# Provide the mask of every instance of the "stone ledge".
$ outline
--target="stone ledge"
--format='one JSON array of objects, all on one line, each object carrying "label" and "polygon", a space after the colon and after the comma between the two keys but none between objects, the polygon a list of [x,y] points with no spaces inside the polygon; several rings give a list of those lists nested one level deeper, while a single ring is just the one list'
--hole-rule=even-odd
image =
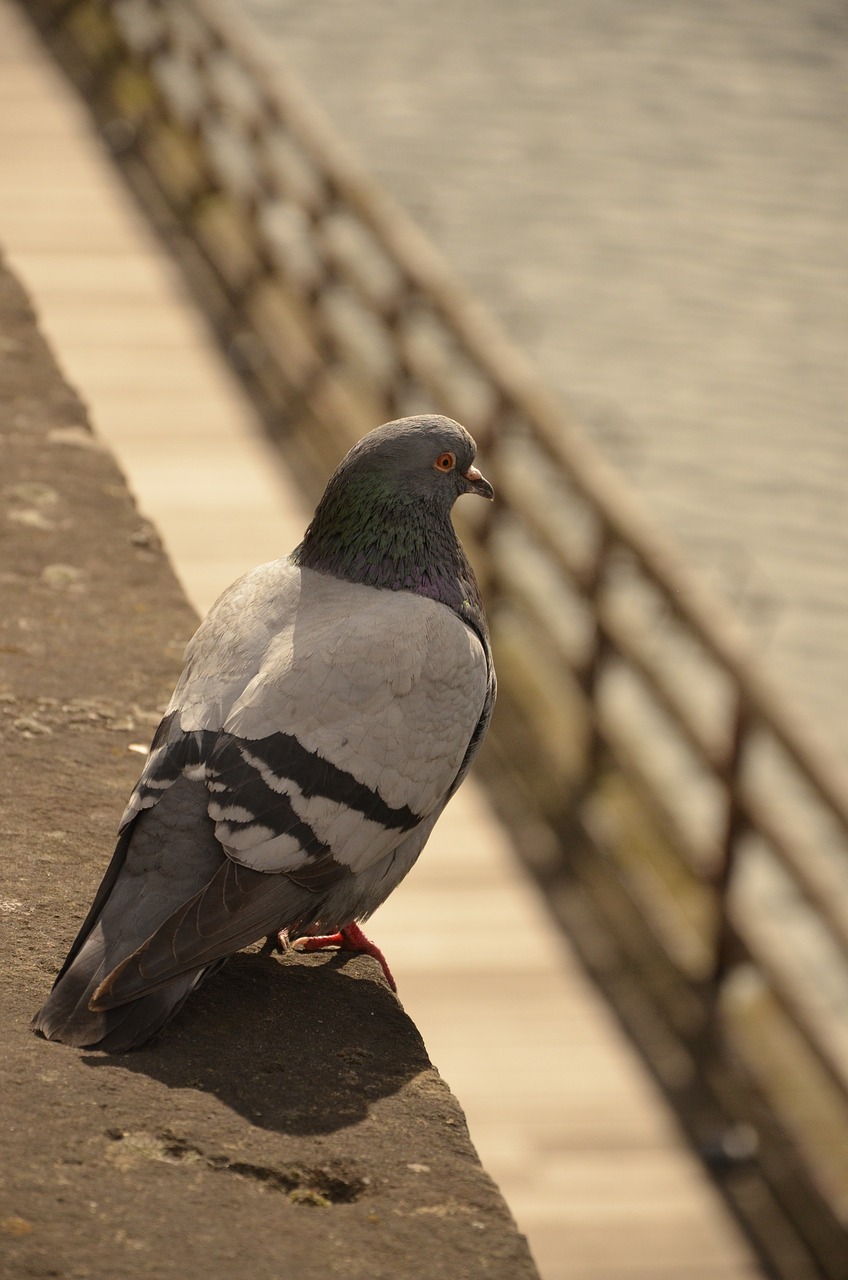
[{"label": "stone ledge", "polygon": [[179,672],[182,649],[196,622],[150,525],[140,517],[112,458],[91,433],[80,401],[62,380],[18,283],[0,269],[0,734],[4,764],[0,776],[2,1013],[0,1273],[103,1279],[283,1276],[344,1273],[348,1278],[533,1280],[537,1271],[498,1191],[478,1162],[459,1106],[430,1063],[418,1033],[368,958],[323,955],[284,960],[242,953],[195,995],[158,1042],[118,1058],[46,1043],[28,1029],[105,868],[118,819],[154,724]]}]

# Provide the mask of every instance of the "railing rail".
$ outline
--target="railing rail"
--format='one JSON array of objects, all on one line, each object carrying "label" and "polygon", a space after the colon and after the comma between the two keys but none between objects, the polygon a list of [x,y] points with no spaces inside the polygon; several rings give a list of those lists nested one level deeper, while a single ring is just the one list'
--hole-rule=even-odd
[{"label": "railing rail", "polygon": [[476,436],[501,501],[468,535],[490,604],[503,695],[482,770],[550,904],[641,1048],[775,1275],[790,1279],[848,1275],[848,779],[829,744],[770,682],[737,618],[646,519],[617,474],[600,458],[532,367],[464,288],[418,229],[365,174],[285,69],[266,70],[227,12],[206,0],[31,0],[25,7],[86,96],[117,159],[164,234],[176,243],[189,277],[275,434],[319,476],[361,432],[393,415],[436,408],[463,420]]}]

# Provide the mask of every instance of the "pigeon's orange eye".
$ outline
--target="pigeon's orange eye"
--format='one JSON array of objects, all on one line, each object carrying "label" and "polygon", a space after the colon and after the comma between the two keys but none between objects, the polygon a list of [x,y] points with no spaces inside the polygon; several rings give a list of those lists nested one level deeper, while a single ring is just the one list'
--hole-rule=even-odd
[{"label": "pigeon's orange eye", "polygon": [[444,472],[449,472],[454,469],[456,462],[455,456],[452,452],[446,451],[438,456],[434,464],[435,469]]}]

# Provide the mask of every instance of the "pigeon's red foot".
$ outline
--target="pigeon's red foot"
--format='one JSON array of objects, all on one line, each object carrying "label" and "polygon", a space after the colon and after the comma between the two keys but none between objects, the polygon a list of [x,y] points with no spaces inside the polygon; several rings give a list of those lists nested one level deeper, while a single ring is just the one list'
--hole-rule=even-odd
[{"label": "pigeon's red foot", "polygon": [[370,955],[377,960],[392,991],[397,992],[397,987],[384,955],[377,945],[367,938],[356,923],[352,922],[334,935],[304,936],[297,939],[292,943],[287,940],[288,946],[302,952],[313,952],[333,947],[352,952]]}]

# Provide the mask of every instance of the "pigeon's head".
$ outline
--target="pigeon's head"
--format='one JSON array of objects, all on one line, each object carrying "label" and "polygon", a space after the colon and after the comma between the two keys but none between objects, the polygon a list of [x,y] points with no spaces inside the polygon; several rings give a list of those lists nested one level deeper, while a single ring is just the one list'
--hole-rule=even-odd
[{"label": "pigeon's head", "polygon": [[357,487],[362,484],[398,501],[419,503],[449,512],[458,496],[469,493],[492,499],[494,495],[493,487],[474,465],[476,445],[470,434],[458,423],[444,416],[420,415],[394,421],[377,428],[361,439],[346,456],[333,478],[334,482]]},{"label": "pigeon's head", "polygon": [[295,564],[364,584],[423,593],[458,608],[477,591],[449,516],[456,499],[467,492],[492,499],[494,489],[474,465],[476,443],[462,425],[442,416],[422,415],[389,422],[366,435],[348,453],[330,479],[300,546],[292,553]]}]

